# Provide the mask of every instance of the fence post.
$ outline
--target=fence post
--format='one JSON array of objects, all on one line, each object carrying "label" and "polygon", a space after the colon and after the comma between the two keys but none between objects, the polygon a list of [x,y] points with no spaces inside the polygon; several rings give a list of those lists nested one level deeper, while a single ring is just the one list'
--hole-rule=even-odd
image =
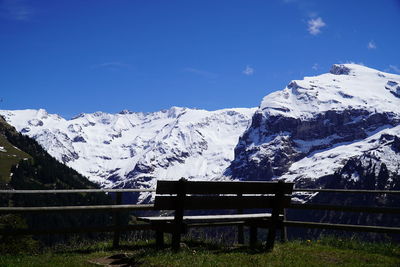
[{"label": "fence post", "polygon": [[[117,248],[119,247],[120,235],[120,231],[118,228],[121,224],[121,220],[120,211],[115,211],[113,214],[113,223],[116,227],[117,228],[114,232],[113,243],[113,248]],[[122,192],[117,192],[116,195],[115,204],[117,205],[121,205],[122,203]]]},{"label": "fence post", "polygon": [[284,223],[286,220],[286,210],[284,207],[283,212],[283,224],[281,230],[281,242],[286,242],[288,241],[287,236],[287,228],[284,224]]},{"label": "fence post", "polygon": [[[244,244],[244,229],[243,225],[238,225],[238,235],[237,240],[238,238],[238,244]],[[239,209],[237,210],[238,214],[243,214],[243,209]],[[237,194],[238,196],[242,196],[242,194]]]}]

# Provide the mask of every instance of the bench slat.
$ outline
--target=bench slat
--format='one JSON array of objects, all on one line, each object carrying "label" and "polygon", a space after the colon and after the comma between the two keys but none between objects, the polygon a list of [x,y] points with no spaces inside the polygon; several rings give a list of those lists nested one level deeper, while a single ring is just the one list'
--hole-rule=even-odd
[{"label": "bench slat", "polygon": [[[188,194],[271,194],[275,194],[281,189],[283,194],[291,194],[293,189],[293,183],[264,182],[247,182],[239,181],[241,182],[227,181],[185,181],[185,192]],[[178,190],[178,181],[159,180],[157,183],[156,194],[176,194]]]},{"label": "bench slat", "polygon": [[[237,221],[253,219],[260,219],[264,218],[266,219],[271,217],[271,213],[258,213],[254,214],[236,214],[214,215],[199,215],[187,216],[183,216],[183,221],[187,222],[206,221]],[[165,222],[172,221],[174,220],[174,216],[161,216],[157,217],[138,217],[137,220],[148,222]],[[283,218],[283,214],[281,217]]]},{"label": "bench slat", "polygon": [[[274,206],[276,199],[272,196],[186,196],[183,205],[183,209],[193,210],[200,209],[242,209],[271,208]],[[156,196],[155,201],[154,208],[164,210],[174,210],[177,206],[178,200],[176,196]],[[285,208],[289,206],[291,200],[291,196],[284,196],[278,208]]]}]

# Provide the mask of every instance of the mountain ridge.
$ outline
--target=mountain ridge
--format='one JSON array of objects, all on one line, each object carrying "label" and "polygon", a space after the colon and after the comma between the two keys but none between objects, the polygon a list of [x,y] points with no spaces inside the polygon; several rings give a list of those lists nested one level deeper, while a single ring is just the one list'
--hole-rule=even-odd
[{"label": "mountain ridge", "polygon": [[165,110],[148,113],[138,113],[126,111],[115,114],[100,112],[88,114],[81,114],[72,119],[67,120],[55,114],[49,114],[44,110],[0,111],[3,116],[21,132],[36,139],[47,151],[59,160],[105,187],[116,187],[123,188],[130,187],[147,188],[155,186],[155,177],[163,179],[171,178],[177,179],[183,176],[192,179],[211,179],[221,174],[233,158],[233,149],[240,135],[246,128],[255,109],[239,108],[212,111],[175,107]]},{"label": "mountain ridge", "polygon": [[259,107],[251,109],[226,109],[214,111],[176,107],[156,112],[144,113],[124,110],[116,114],[101,112],[83,113],[69,120],[42,110],[0,111],[10,123],[23,133],[34,138],[58,159],[105,187],[153,188],[157,179],[176,179],[180,178],[214,180],[267,180],[282,179],[296,182],[298,186],[321,186],[317,180],[341,171],[348,160],[373,160],[384,163],[390,173],[398,173],[400,159],[396,145],[400,132],[400,76],[354,64],[334,64],[328,73],[292,81],[282,90],[274,92],[264,97]]}]

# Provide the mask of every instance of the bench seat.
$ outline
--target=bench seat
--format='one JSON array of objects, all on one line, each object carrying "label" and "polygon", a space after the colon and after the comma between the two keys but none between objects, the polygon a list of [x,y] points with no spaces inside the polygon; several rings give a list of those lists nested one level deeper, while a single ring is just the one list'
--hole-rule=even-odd
[{"label": "bench seat", "polygon": [[[255,219],[267,219],[271,218],[272,213],[258,213],[254,214],[238,214],[216,215],[201,215],[187,216],[183,216],[183,222],[188,223],[193,222],[208,222],[212,221],[219,222],[228,222],[245,221]],[[160,216],[158,217],[138,217],[137,220],[147,222],[168,222],[174,220],[174,216]],[[283,219],[283,215],[279,216]]]}]

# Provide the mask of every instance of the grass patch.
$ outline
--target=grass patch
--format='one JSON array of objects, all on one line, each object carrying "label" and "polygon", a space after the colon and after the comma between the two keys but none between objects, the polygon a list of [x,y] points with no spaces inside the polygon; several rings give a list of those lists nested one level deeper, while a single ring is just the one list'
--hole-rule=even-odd
[{"label": "grass patch", "polygon": [[[293,241],[285,243],[277,243],[273,252],[264,252],[261,246],[256,249],[252,250],[245,246],[230,247],[209,243],[190,241],[186,241],[179,253],[173,253],[169,247],[162,250],[156,249],[153,243],[146,242],[126,243],[118,250],[111,248],[111,244],[106,242],[100,242],[90,245],[84,244],[73,246],[67,245],[44,249],[41,253],[27,254],[17,254],[0,255],[0,266],[95,266],[92,262],[103,263],[112,261],[129,266],[236,266],[244,267],[249,266],[400,266],[400,246],[384,243],[368,243],[351,240],[345,240],[324,238],[316,241]],[[113,254],[115,258],[110,259]]]},{"label": "grass patch", "polygon": [[0,150],[0,184],[4,184],[9,182],[10,181],[10,177],[11,167],[16,164],[22,159],[28,158],[30,160],[31,156],[15,147],[9,142],[3,134],[0,134],[0,147],[2,147],[5,149]]}]

